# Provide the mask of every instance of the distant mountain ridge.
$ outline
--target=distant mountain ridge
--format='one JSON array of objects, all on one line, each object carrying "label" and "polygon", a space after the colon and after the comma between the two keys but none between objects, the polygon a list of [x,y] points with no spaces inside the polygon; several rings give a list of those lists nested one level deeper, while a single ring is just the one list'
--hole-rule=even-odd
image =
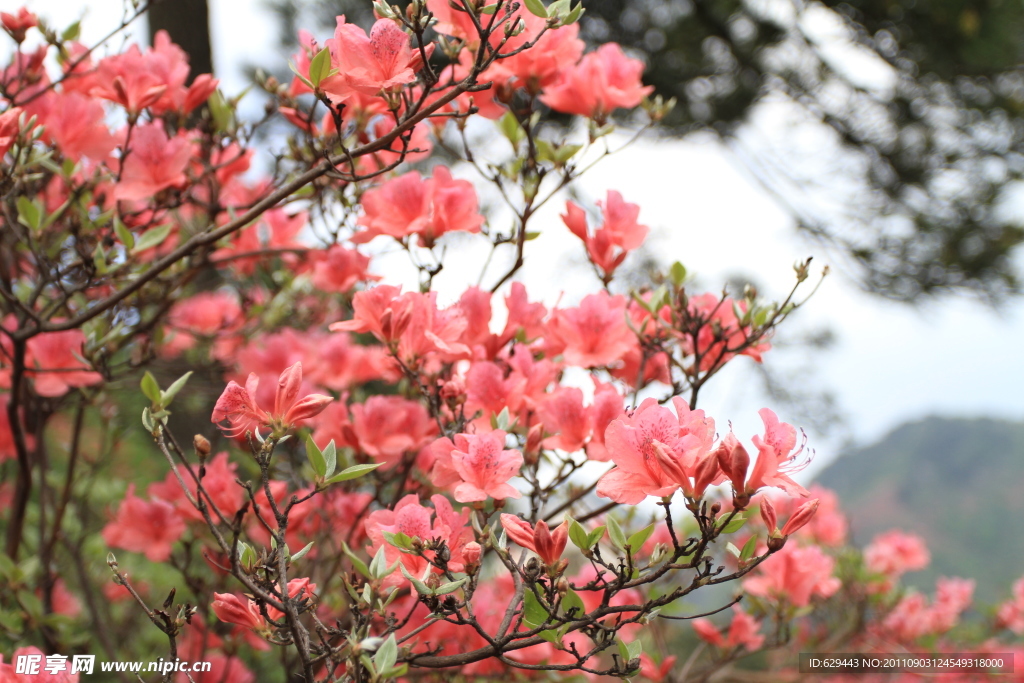
[{"label": "distant mountain ridge", "polygon": [[961,576],[977,579],[976,599],[984,603],[1008,598],[1010,584],[1024,573],[1024,423],[988,419],[930,418],[900,426],[876,444],[844,454],[817,476],[817,482],[836,491],[851,522],[852,542],[862,547],[878,533],[896,527],[919,534],[926,539],[933,558],[928,569],[908,577],[908,582],[930,592],[937,576]]}]

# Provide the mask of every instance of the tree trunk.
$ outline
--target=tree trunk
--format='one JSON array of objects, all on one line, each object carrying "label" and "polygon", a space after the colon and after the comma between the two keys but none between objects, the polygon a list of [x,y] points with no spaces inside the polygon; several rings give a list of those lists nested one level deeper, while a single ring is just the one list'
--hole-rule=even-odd
[{"label": "tree trunk", "polygon": [[189,84],[198,74],[213,73],[211,41],[209,26],[209,17],[208,0],[164,0],[160,2],[155,2],[148,12],[149,33],[151,45],[158,30],[166,30],[174,43],[180,46],[188,55],[190,66]]}]

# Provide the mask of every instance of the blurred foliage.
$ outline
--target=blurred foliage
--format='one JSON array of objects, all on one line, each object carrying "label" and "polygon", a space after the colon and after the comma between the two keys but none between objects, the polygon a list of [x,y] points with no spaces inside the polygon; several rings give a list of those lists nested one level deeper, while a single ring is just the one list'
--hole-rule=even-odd
[{"label": "blurred foliage", "polygon": [[[831,259],[844,261],[868,290],[897,300],[912,301],[924,295],[967,291],[996,303],[1020,288],[1010,254],[1024,239],[1021,219],[1008,215],[1007,205],[1024,173],[1024,72],[1019,68],[1024,50],[1024,4],[1007,0],[826,0],[825,4],[786,0],[587,0],[581,35],[591,43],[613,40],[647,59],[645,80],[679,101],[668,126],[674,136],[711,131],[730,147],[752,172],[790,210],[798,225],[831,251]],[[359,24],[372,21],[369,3],[359,0],[274,0],[282,21],[282,44],[292,46],[298,25],[330,30],[338,13]]]},{"label": "blurred foliage", "polygon": [[1019,521],[1024,510],[1024,501],[1018,491],[1024,473],[1024,424],[986,419],[929,419],[901,426],[873,445],[844,454],[817,477],[817,482],[836,491],[850,520],[854,544],[863,546],[879,533],[895,528],[923,536],[933,557],[928,569],[911,575],[905,582],[926,589],[940,576],[963,576],[977,579],[976,598],[983,603],[1007,599],[1006,586],[1019,577],[1024,563],[1024,539],[1019,530]]}]

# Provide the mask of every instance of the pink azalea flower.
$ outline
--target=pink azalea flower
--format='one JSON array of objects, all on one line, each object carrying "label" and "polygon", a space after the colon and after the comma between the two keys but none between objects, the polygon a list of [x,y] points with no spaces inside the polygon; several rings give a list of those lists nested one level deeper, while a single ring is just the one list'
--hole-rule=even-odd
[{"label": "pink azalea flower", "polygon": [[671,674],[672,670],[676,663],[677,657],[673,655],[665,657],[659,665],[648,655],[643,652],[640,656],[641,665],[640,676],[654,683],[661,683],[672,680]]},{"label": "pink azalea flower", "polygon": [[[288,594],[291,599],[296,600],[310,599],[315,598],[316,584],[310,582],[308,577],[292,579],[288,583]],[[275,621],[281,619],[285,614],[279,610],[268,605],[267,610],[268,616]]]},{"label": "pink azalea flower", "polygon": [[592,429],[592,421],[590,410],[583,405],[583,393],[579,388],[559,386],[539,406],[538,415],[547,433],[554,435],[544,440],[544,448],[555,448],[569,452],[581,450],[590,437]]},{"label": "pink azalea flower", "polygon": [[604,217],[604,223],[591,234],[588,231],[586,214],[582,208],[570,201],[566,204],[566,213],[561,216],[564,223],[572,232],[584,242],[590,259],[594,265],[600,268],[606,281],[611,279],[612,274],[630,252],[640,246],[648,233],[648,227],[637,223],[640,207],[624,201],[620,193],[610,190],[607,194],[607,202],[598,202]]},{"label": "pink azalea flower", "polygon": [[315,261],[312,279],[313,286],[325,292],[334,292],[338,293],[350,291],[359,282],[380,280],[382,276],[372,275],[367,272],[371,257],[365,255],[354,249],[348,249],[340,245],[333,245],[329,249],[319,252],[314,252],[310,255]]},{"label": "pink azalea flower", "polygon": [[0,683],[80,683],[80,673],[70,674],[72,664],[70,658],[63,662],[58,673],[50,673],[46,668],[46,654],[34,645],[15,649],[11,658],[13,662],[17,662],[19,657],[26,656],[35,656],[40,657],[40,666],[38,672],[33,674],[24,674],[16,673],[16,664],[3,664],[3,655],[0,655]]},{"label": "pink azalea flower", "polygon": [[242,323],[242,312],[236,296],[232,293],[221,290],[207,292],[202,292],[174,304],[168,315],[169,333],[161,352],[168,356],[173,356],[196,345],[197,337],[213,337],[221,333],[232,331]]},{"label": "pink azalea flower", "polygon": [[211,421],[221,427],[225,434],[236,438],[248,431],[255,431],[264,426],[272,427],[276,431],[282,431],[301,424],[320,413],[334,398],[320,394],[311,394],[299,399],[302,382],[302,363],[296,363],[283,371],[279,379],[273,412],[268,412],[260,407],[255,399],[260,378],[254,373],[250,374],[244,388],[231,380],[216,403]]},{"label": "pink azalea flower", "polygon": [[912,593],[904,597],[885,617],[880,626],[889,637],[908,644],[926,636],[931,636],[945,633],[955,626],[961,614],[971,603],[975,582],[971,580],[956,578],[938,578],[935,601],[929,606],[927,599],[920,593]]},{"label": "pink azalea flower", "polygon": [[106,113],[100,102],[75,92],[69,93],[51,93],[47,98],[48,111],[42,119],[44,127],[44,138],[53,142],[65,158],[77,161],[84,156],[94,160],[104,160],[117,145],[117,141],[107,128],[105,121]]},{"label": "pink azalea flower", "polygon": [[368,229],[358,234],[352,240],[357,243],[364,243],[379,235],[386,235],[399,240],[414,234],[419,235],[422,245],[429,247],[443,234],[455,231],[478,232],[485,218],[479,213],[476,192],[470,181],[453,179],[449,170],[443,166],[434,166],[432,178],[425,180],[415,171],[396,177],[366,192],[361,199],[365,215],[358,221]]},{"label": "pink azalea flower", "polygon": [[[558,79],[561,72],[567,65],[575,64],[582,54],[585,46],[578,36],[579,28],[577,23],[541,33],[545,26],[546,21],[521,8],[515,15],[525,24],[525,30],[517,36],[512,37],[503,45],[501,53],[510,54],[529,42],[536,41],[535,45],[531,48],[498,60],[481,75],[480,82],[492,81],[496,84],[491,91],[513,88],[524,88],[533,95],[547,88]],[[496,33],[491,39],[497,41],[501,37]]]},{"label": "pink azalea flower", "polygon": [[[244,490],[235,482],[238,478],[237,465],[229,461],[227,452],[220,452],[205,462],[205,476],[203,480],[203,488],[219,512],[229,519],[243,506]],[[174,471],[167,474],[164,480],[149,485],[147,492],[150,498],[171,503],[182,519],[195,522],[204,522],[204,517],[191,503],[183,490]],[[194,500],[197,495],[196,483],[186,473],[182,473],[182,479],[188,487]]]},{"label": "pink azalea flower", "polygon": [[590,408],[593,427],[593,431],[590,441],[587,445],[587,459],[603,462],[611,460],[611,455],[605,446],[605,437],[607,429],[611,422],[623,415],[623,397],[613,384],[601,382],[595,379],[595,389],[593,403]]},{"label": "pink azalea flower", "polygon": [[0,23],[3,27],[17,43],[23,42],[25,38],[27,30],[38,26],[38,20],[37,16],[25,7],[20,7],[16,13],[0,12]]},{"label": "pink azalea flower", "polygon": [[180,537],[185,529],[185,523],[172,504],[158,499],[147,502],[134,495],[134,484],[131,484],[113,520],[107,524],[102,531],[103,539],[109,546],[145,554],[148,559],[154,562],[162,562],[170,557],[172,546]]},{"label": "pink azalea flower", "polygon": [[[747,307],[745,302],[735,302],[728,297],[722,298],[710,293],[690,297],[689,302],[689,313],[692,318],[703,322],[697,334],[697,340],[695,346],[691,334],[683,334],[683,343],[686,353],[700,355],[698,366],[703,373],[723,365],[736,356],[738,351],[746,342],[750,328],[741,326],[735,312],[734,305],[742,311]],[[763,354],[771,348],[771,344],[763,340],[744,349],[739,355],[749,356],[757,362],[761,362]]]},{"label": "pink azalea flower", "polygon": [[19,123],[19,119],[24,110],[18,107],[13,107],[0,114],[0,160],[14,143],[20,130]]},{"label": "pink azalea flower", "polygon": [[[464,554],[467,545],[474,539],[472,529],[467,526],[471,510],[467,507],[456,515],[448,498],[441,495],[432,495],[433,509],[420,505],[417,494],[409,494],[401,499],[395,506],[394,510],[379,510],[371,513],[365,522],[366,531],[372,545],[367,550],[372,557],[383,545],[388,565],[400,560],[412,576],[420,578],[427,567],[427,557],[433,558],[433,551],[425,551],[425,557],[405,553],[385,541],[383,532],[402,533],[411,538],[417,538],[425,542],[435,538],[443,539],[449,552],[448,566],[454,571],[464,571]],[[385,580],[385,585],[400,585],[407,582],[402,574],[396,571]]]},{"label": "pink azalea flower", "polygon": [[700,410],[691,411],[681,398],[674,397],[677,416],[652,398],[645,399],[633,413],[612,421],[605,433],[604,446],[617,466],[601,477],[596,494],[624,504],[635,505],[649,496],[670,496],[681,486],[689,497],[700,498],[707,486],[719,478],[717,463],[710,451],[714,436],[714,422]]},{"label": "pink azalea flower", "polygon": [[97,68],[97,77],[90,94],[116,103],[124,107],[131,116],[135,116],[158,101],[168,88],[168,84],[147,69],[141,51],[134,45],[124,52],[101,60]]},{"label": "pink azalea flower", "polygon": [[641,61],[626,57],[620,46],[614,43],[607,43],[582,58],[578,64],[563,71],[560,80],[545,90],[540,99],[553,109],[564,113],[581,115],[602,122],[617,108],[632,108],[638,106],[646,95],[653,91],[653,86],[643,86],[641,80],[644,66]]},{"label": "pink azalea flower", "polygon": [[743,587],[748,593],[761,597],[784,601],[796,607],[806,607],[813,597],[826,598],[834,594],[841,586],[840,580],[832,576],[835,561],[816,546],[807,546],[803,547],[788,545],[775,553],[759,567],[756,574],[750,576],[743,581]]},{"label": "pink azalea flower", "polygon": [[604,291],[584,297],[577,308],[555,309],[548,324],[548,337],[553,347],[560,350],[567,364],[587,368],[615,365],[637,344],[636,336],[626,324],[626,298],[621,295],[613,296]]},{"label": "pink azalea flower", "polygon": [[346,22],[344,16],[338,16],[334,39],[326,41],[326,49],[330,49],[332,66],[338,73],[325,79],[320,84],[321,89],[343,101],[355,94],[376,95],[397,92],[405,85],[416,80],[416,73],[422,66],[422,59],[418,49],[414,50],[409,37],[393,20],[379,19],[373,26],[368,37],[358,26]]},{"label": "pink azalea flower", "polygon": [[564,521],[554,530],[550,530],[545,520],[539,520],[535,526],[517,516],[504,513],[500,517],[501,523],[507,533],[509,538],[517,544],[534,552],[549,566],[556,565],[560,560],[568,539],[568,522]]},{"label": "pink azalea flower", "polygon": [[724,438],[716,451],[719,466],[732,482],[735,501],[743,507],[757,491],[765,487],[778,487],[793,496],[808,496],[809,492],[792,479],[788,474],[798,472],[808,465],[809,460],[797,461],[797,456],[803,452],[803,447],[795,453],[791,453],[796,444],[796,430],[791,425],[781,422],[773,411],[765,407],[758,412],[765,426],[765,436],[753,436],[753,442],[759,452],[756,462],[751,470],[749,454],[731,432]]},{"label": "pink azalea flower", "polygon": [[405,453],[416,452],[431,441],[437,433],[437,426],[421,403],[396,396],[378,396],[370,396],[364,403],[351,405],[352,418],[351,427],[356,440],[350,446],[389,466],[397,464]]},{"label": "pink azalea flower", "polygon": [[266,620],[260,612],[259,608],[253,600],[230,593],[214,593],[214,600],[211,605],[213,612],[222,622],[235,624],[258,631],[267,631],[269,627]]},{"label": "pink azalea flower", "polygon": [[512,477],[517,476],[524,462],[522,454],[518,450],[504,449],[505,433],[499,430],[484,434],[457,434],[454,441],[455,447],[451,453],[452,468],[459,474],[461,481],[455,488],[454,497],[460,503],[484,501],[490,498],[498,500],[521,497],[521,493],[516,489],[507,483]]},{"label": "pink azalea flower", "polygon": [[730,625],[728,637],[723,636],[721,632],[709,619],[703,618],[692,621],[692,626],[702,640],[719,648],[745,648],[748,652],[752,652],[760,648],[764,641],[764,636],[758,633],[761,624],[736,604],[733,608],[733,619]]},{"label": "pink azalea flower", "polygon": [[185,172],[193,152],[193,144],[181,135],[169,139],[160,123],[153,123],[136,126],[132,133],[120,180],[114,189],[114,198],[120,200],[146,200],[164,189],[183,186],[187,181]]},{"label": "pink azalea flower", "polygon": [[924,539],[917,535],[906,533],[896,528],[875,537],[864,551],[865,564],[869,571],[882,574],[890,578],[896,578],[907,572],[924,569],[929,563],[931,558]]},{"label": "pink azalea flower", "polygon": [[[816,484],[809,487],[809,495],[818,501],[817,511],[806,525],[796,532],[798,537],[806,538],[816,544],[832,547],[839,547],[845,542],[848,529],[847,519],[840,509],[838,498],[834,492]],[[792,516],[798,505],[798,500],[774,489],[766,489],[760,494],[763,500],[770,500],[780,516]]]},{"label": "pink azalea flower", "polygon": [[439,359],[449,361],[467,358],[472,351],[458,340],[465,329],[466,321],[457,305],[443,311],[436,307],[436,291],[425,294],[414,292],[402,294],[399,287],[381,285],[358,293],[353,298],[353,316],[351,320],[332,324],[329,329],[333,331],[370,332],[381,341],[396,346],[399,358],[406,362],[414,362],[429,354],[436,354]]},{"label": "pink azalea flower", "polygon": [[58,397],[67,393],[71,388],[89,386],[103,381],[103,375],[93,371],[80,359],[85,341],[84,333],[78,329],[40,334],[30,339],[27,344],[27,374],[33,378],[36,392],[41,396],[50,397]]},{"label": "pink azalea flower", "polygon": [[1013,584],[1012,593],[1012,598],[999,606],[996,623],[1001,628],[1006,628],[1019,635],[1024,634],[1024,578],[1020,578]]}]

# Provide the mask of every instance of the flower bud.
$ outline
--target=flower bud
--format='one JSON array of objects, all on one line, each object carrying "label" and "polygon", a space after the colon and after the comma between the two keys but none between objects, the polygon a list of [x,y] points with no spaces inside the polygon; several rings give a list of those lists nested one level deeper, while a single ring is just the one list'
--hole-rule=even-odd
[{"label": "flower bud", "polygon": [[200,434],[195,434],[193,441],[193,446],[200,460],[205,460],[209,455],[211,451],[211,445],[208,439]]},{"label": "flower bud", "polygon": [[786,543],[787,537],[783,536],[769,536],[767,540],[767,546],[770,552],[775,552],[782,549]]},{"label": "flower bud", "polygon": [[526,443],[524,449],[524,459],[527,464],[532,465],[537,462],[543,437],[543,425],[539,423],[531,427],[527,435]]},{"label": "flower bud", "polygon": [[783,536],[788,536],[795,532],[807,524],[813,517],[819,505],[819,498],[805,503],[798,508],[786,523],[781,532]]},{"label": "flower bud", "polygon": [[455,377],[445,382],[442,386],[440,393],[441,398],[445,401],[449,408],[454,410],[458,406],[464,404],[467,399],[467,391],[464,379],[460,377]]},{"label": "flower bud", "polygon": [[482,553],[482,549],[479,543],[471,542],[465,545],[463,549],[463,556],[466,574],[473,575],[479,570]]},{"label": "flower bud", "polygon": [[769,535],[773,535],[777,528],[777,516],[774,507],[768,498],[763,498],[760,504],[760,515],[765,524],[768,531]]}]

